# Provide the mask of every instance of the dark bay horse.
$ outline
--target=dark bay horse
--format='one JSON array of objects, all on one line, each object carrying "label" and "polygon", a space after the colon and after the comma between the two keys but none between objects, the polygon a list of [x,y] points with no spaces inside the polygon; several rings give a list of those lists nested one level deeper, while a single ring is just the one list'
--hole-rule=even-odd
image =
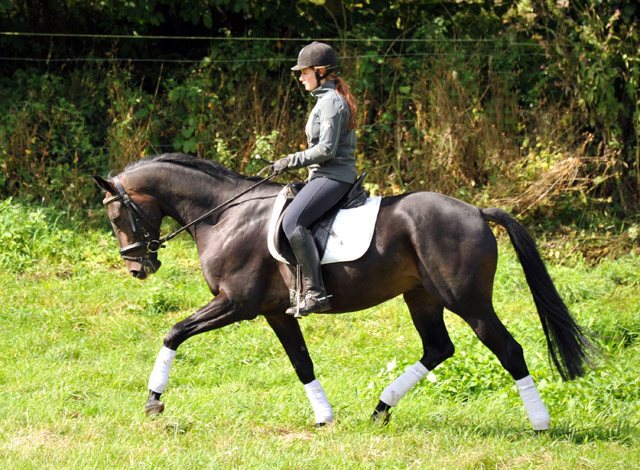
[{"label": "dark bay horse", "polygon": [[[365,255],[356,261],[323,265],[323,274],[333,309],[329,313],[351,312],[369,308],[402,294],[423,344],[423,356],[383,391],[373,417],[385,423],[391,410],[413,385],[455,352],[443,320],[444,307],[463,318],[514,379],[533,428],[541,430],[549,428],[549,416],[526,366],[522,349],[498,318],[492,305],[492,293],[498,253],[496,240],[487,221],[505,226],[522,264],[546,337],[550,357],[564,380],[582,375],[588,360],[589,344],[559,296],[531,238],[520,224],[501,209],[481,209],[453,198],[429,192],[415,192],[383,199],[371,244]],[[166,336],[150,378],[146,413],[157,414],[165,408],[161,399],[178,346],[192,336],[263,315],[282,344],[313,406],[317,425],[333,421],[333,411],[318,380],[297,319],[285,314],[292,280],[291,267],[272,258],[267,247],[267,228],[274,200],[282,185],[265,182],[187,230],[195,240],[205,279],[214,297],[208,304],[172,327]],[[130,274],[142,280],[161,266],[157,254],[161,222],[165,215],[184,225],[262,180],[240,175],[218,164],[181,154],[165,154],[136,161],[112,180],[93,177],[106,194],[105,204]]]}]

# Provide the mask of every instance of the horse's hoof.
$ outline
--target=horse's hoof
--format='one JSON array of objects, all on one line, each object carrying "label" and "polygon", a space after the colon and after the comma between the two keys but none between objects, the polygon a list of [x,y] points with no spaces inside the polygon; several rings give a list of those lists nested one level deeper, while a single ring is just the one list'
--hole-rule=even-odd
[{"label": "horse's hoof", "polygon": [[371,419],[373,424],[377,426],[383,426],[388,425],[391,414],[388,409],[382,410],[378,410],[376,409],[372,415]]},{"label": "horse's hoof", "polygon": [[314,428],[320,430],[318,429],[325,428],[330,428],[334,426],[336,422],[337,421],[332,420],[331,421],[317,422],[314,424]]},{"label": "horse's hoof", "polygon": [[374,411],[372,415],[371,420],[374,425],[380,426],[384,426],[388,424],[391,414],[391,406],[380,400]]},{"label": "horse's hoof", "polygon": [[160,414],[164,411],[164,403],[159,400],[151,400],[146,403],[145,408],[145,412],[147,416],[151,417],[156,416]]}]

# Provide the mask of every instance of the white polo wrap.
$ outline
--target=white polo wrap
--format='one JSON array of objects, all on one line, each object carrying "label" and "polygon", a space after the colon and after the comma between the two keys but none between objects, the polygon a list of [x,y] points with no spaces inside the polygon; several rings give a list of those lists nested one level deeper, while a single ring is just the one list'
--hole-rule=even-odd
[{"label": "white polo wrap", "polygon": [[163,346],[157,358],[149,380],[148,389],[158,393],[163,393],[167,387],[169,373],[174,359],[176,355],[176,351]]},{"label": "white polo wrap", "polygon": [[384,389],[380,397],[380,400],[390,406],[396,406],[400,400],[410,389],[427,375],[429,371],[422,363],[418,361],[407,369],[406,371],[391,384]]},{"label": "white polo wrap", "polygon": [[550,417],[546,408],[540,396],[532,377],[529,375],[521,379],[515,381],[533,430],[548,430],[550,426]]},{"label": "white polo wrap", "polygon": [[333,411],[331,406],[319,381],[316,379],[313,381],[304,385],[307,396],[314,410],[315,418],[317,424],[324,423],[331,423],[333,420]]}]

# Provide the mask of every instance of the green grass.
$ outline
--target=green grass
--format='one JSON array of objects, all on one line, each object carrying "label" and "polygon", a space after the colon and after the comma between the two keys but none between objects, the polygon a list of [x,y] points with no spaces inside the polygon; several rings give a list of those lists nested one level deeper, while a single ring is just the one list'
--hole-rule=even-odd
[{"label": "green grass", "polygon": [[[457,352],[401,401],[387,427],[373,427],[368,420],[383,388],[421,355],[420,344],[404,305],[398,298],[368,311],[338,316],[310,316],[301,322],[319,377],[336,412],[336,424],[315,430],[312,409],[277,339],[262,317],[189,339],[179,350],[164,398],[168,409],[154,420],[143,416],[147,380],[163,339],[170,327],[210,299],[191,241],[187,237],[172,241],[161,254],[163,268],[144,283],[128,277],[118,257],[116,243],[107,229],[90,229],[51,210],[28,208],[14,201],[0,202],[0,234],[12,243],[0,247],[0,345],[0,466],[11,469],[278,468],[287,469],[370,468],[460,469],[527,468],[560,469],[640,468],[640,363],[640,271],[637,257],[632,254],[591,267],[581,261],[548,268],[577,319],[591,331],[603,352],[596,369],[576,381],[562,383],[548,364],[542,331],[522,271],[507,240],[501,241],[495,297],[496,310],[521,345],[552,418],[552,429],[545,433],[532,432],[512,380],[460,319],[447,311],[446,320]],[[17,235],[14,231],[22,220],[27,224]]]}]

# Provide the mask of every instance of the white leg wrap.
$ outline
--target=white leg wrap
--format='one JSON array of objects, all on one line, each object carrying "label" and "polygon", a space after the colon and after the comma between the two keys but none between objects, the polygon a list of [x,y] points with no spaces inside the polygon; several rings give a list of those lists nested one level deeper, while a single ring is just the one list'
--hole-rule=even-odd
[{"label": "white leg wrap", "polygon": [[168,378],[172,363],[176,355],[176,351],[165,347],[163,347],[158,355],[149,380],[148,389],[158,393],[163,393],[165,390],[168,382]]},{"label": "white leg wrap", "polygon": [[515,381],[527,414],[531,423],[533,430],[545,430],[549,429],[550,423],[550,417],[546,408],[539,394],[531,375]]},{"label": "white leg wrap", "polygon": [[410,367],[399,377],[391,384],[384,389],[380,397],[380,400],[390,406],[396,406],[400,400],[410,389],[427,375],[429,370],[419,361]]},{"label": "white leg wrap", "polygon": [[307,396],[314,410],[315,418],[317,424],[324,423],[329,423],[333,422],[333,411],[331,406],[319,381],[316,379],[313,381],[304,385]]}]

